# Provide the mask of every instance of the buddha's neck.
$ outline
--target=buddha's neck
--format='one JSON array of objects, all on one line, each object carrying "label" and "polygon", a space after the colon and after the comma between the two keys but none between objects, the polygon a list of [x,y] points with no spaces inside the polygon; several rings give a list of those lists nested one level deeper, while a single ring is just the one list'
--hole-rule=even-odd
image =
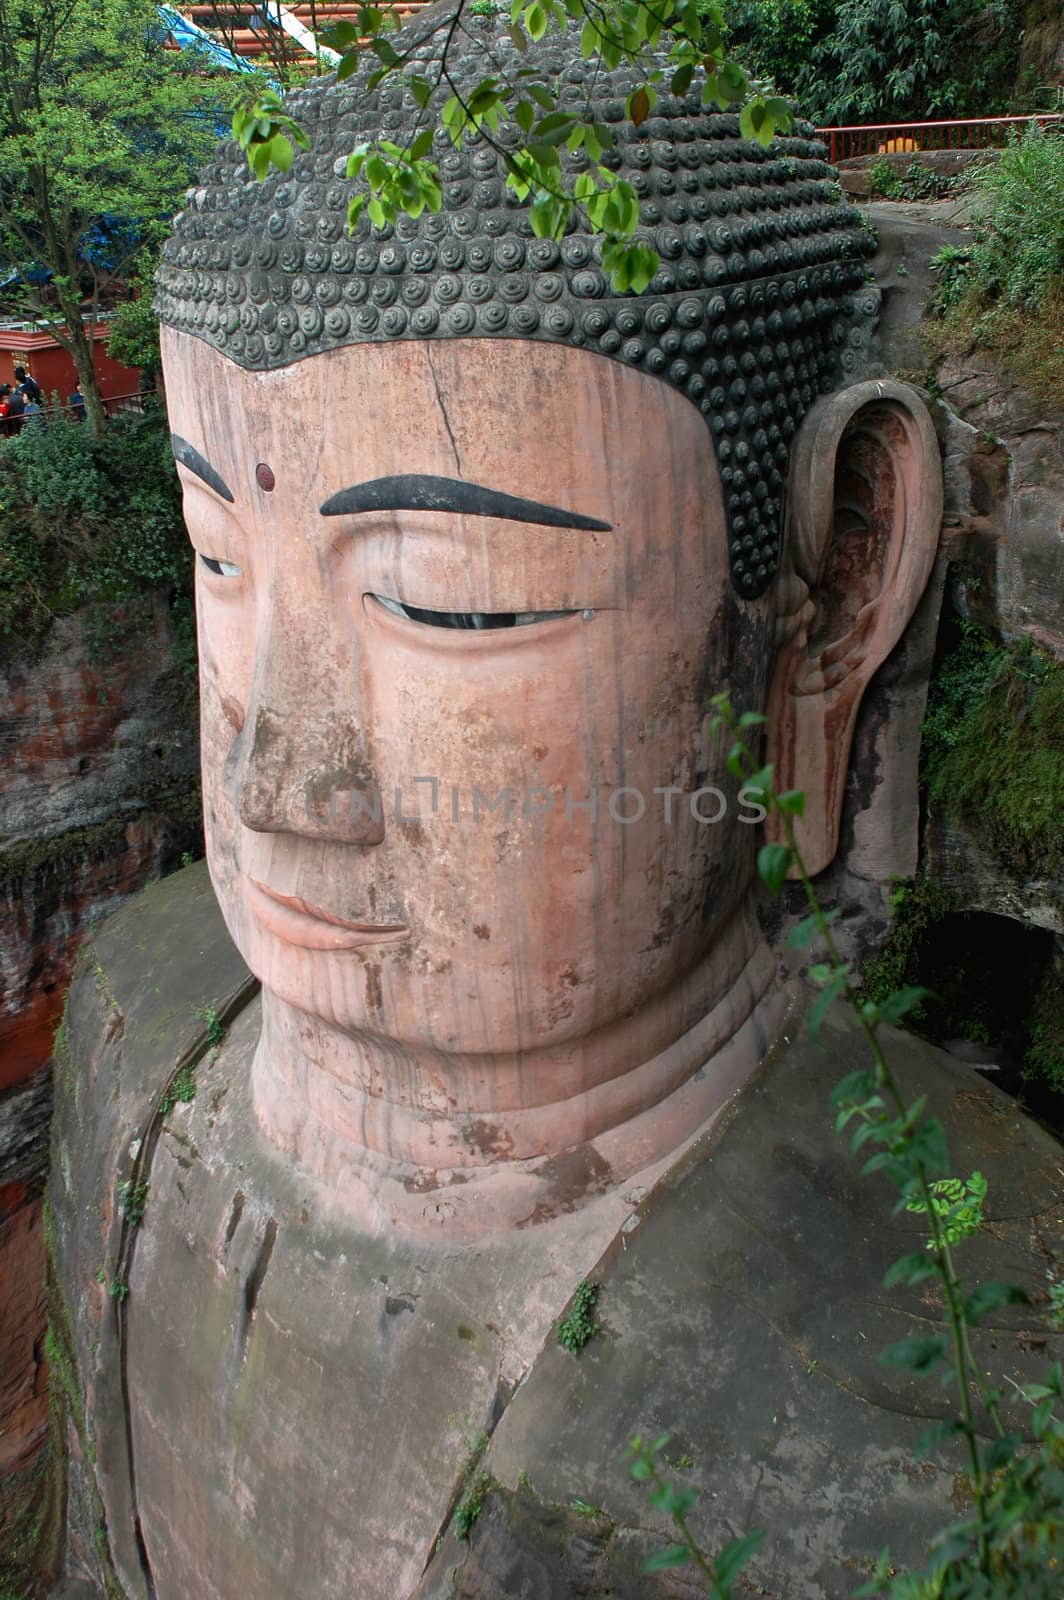
[{"label": "buddha's neck", "polygon": [[[766,1029],[758,1022],[757,1011],[773,984],[777,967],[749,910],[742,911],[693,970],[634,1014],[566,1045],[529,1050],[513,1055],[453,1054],[402,1045],[379,1035],[341,1031],[292,1007],[267,991],[263,996],[263,1028],[252,1070],[255,1111],[266,1136],[311,1177],[334,1182],[337,1165],[361,1161],[379,1172],[393,1169],[407,1186],[433,1187],[442,1173],[455,1183],[483,1177],[487,1169],[552,1160],[587,1145],[609,1154],[610,1171],[622,1178],[673,1149],[728,1097],[767,1047]],[[744,1062],[727,1061],[718,1074],[713,1061],[742,1030],[748,1039]]]}]

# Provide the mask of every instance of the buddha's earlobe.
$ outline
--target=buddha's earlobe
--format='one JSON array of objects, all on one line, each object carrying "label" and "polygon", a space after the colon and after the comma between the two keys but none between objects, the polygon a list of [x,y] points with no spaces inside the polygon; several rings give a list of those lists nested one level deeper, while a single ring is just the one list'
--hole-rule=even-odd
[{"label": "buddha's earlobe", "polygon": [[[932,420],[918,393],[905,384],[885,379],[864,382],[820,400],[806,416],[792,450],[784,564],[777,583],[779,621],[777,663],[769,700],[769,750],[778,790],[801,789],[806,795],[805,815],[795,826],[809,872],[821,872],[835,855],[853,730],[865,687],[902,635],[928,582],[940,536],[943,496],[940,452]],[[766,835],[776,837],[770,818]]]}]

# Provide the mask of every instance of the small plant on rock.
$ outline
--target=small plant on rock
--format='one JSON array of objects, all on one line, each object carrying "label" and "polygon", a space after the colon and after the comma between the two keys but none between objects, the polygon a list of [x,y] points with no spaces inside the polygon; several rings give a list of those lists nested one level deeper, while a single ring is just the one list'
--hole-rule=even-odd
[{"label": "small plant on rock", "polygon": [[456,1538],[462,1542],[468,1541],[473,1526],[482,1512],[487,1495],[493,1486],[493,1480],[486,1471],[481,1470],[473,1473],[466,1481],[463,1494],[455,1509],[452,1526]]},{"label": "small plant on rock", "polygon": [[135,1228],[141,1223],[145,1212],[149,1188],[146,1180],[135,1181],[130,1177],[119,1182],[116,1195],[119,1212],[125,1221]]},{"label": "small plant on rock", "polygon": [[599,1329],[593,1315],[599,1292],[599,1286],[585,1280],[579,1284],[575,1292],[568,1312],[557,1326],[558,1342],[573,1355],[577,1355]]},{"label": "small plant on rock", "polygon": [[190,1103],[194,1100],[196,1092],[196,1081],[194,1068],[189,1064],[178,1069],[160,1100],[158,1110],[161,1117],[168,1116],[177,1103]]},{"label": "small plant on rock", "polygon": [[204,1023],[208,1043],[213,1047],[218,1047],[225,1040],[226,1028],[220,1017],[217,1007],[217,1002],[212,1002],[196,1009],[195,1014],[196,1018]]}]

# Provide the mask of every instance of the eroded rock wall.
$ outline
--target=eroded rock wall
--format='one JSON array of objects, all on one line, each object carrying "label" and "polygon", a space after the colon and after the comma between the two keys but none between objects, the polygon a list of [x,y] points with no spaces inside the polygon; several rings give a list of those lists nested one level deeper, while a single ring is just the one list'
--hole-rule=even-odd
[{"label": "eroded rock wall", "polygon": [[[27,1523],[39,1519],[46,1490],[43,1448],[50,1433],[46,1333],[43,1193],[48,1151],[52,1043],[74,957],[89,928],[149,881],[178,866],[184,851],[198,854],[201,837],[194,663],[176,633],[167,595],[158,593],[125,605],[97,605],[57,621],[35,657],[9,660],[0,669],[0,1128],[0,1503],[18,1508]],[[15,1573],[3,1564],[10,1551],[0,1548],[0,1591]],[[19,1542],[13,1525],[0,1530],[0,1546]]]}]

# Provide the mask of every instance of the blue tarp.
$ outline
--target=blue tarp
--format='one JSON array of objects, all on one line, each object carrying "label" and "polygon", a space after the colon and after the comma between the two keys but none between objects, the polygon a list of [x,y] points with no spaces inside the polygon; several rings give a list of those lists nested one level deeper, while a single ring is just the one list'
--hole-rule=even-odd
[{"label": "blue tarp", "polygon": [[216,41],[206,32],[170,6],[160,5],[157,11],[175,42],[181,49],[192,48],[202,51],[212,63],[231,71],[246,73],[258,70],[251,62],[235,55]]}]

